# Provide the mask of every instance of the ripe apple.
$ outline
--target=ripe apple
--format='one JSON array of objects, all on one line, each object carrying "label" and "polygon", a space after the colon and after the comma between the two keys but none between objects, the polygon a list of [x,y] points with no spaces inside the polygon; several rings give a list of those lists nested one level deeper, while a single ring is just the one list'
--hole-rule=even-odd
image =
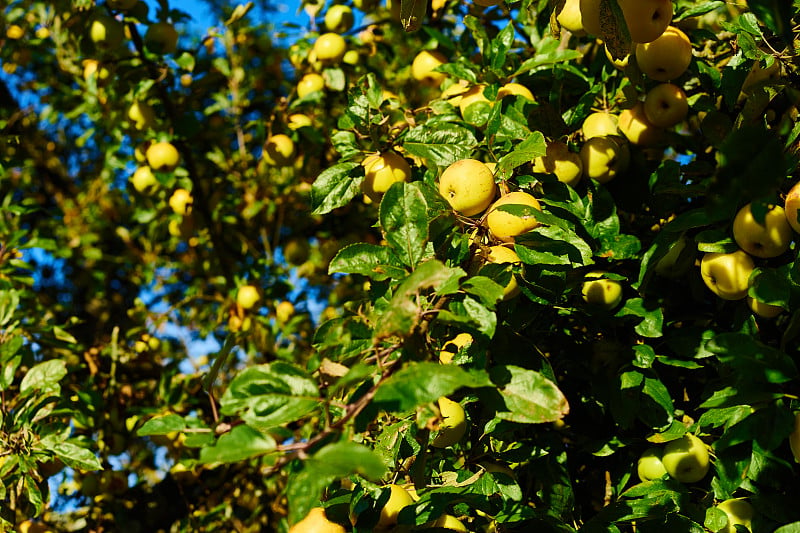
[{"label": "ripe apple", "polygon": [[532,102],[535,102],[535,98],[530,90],[525,86],[519,83],[513,82],[509,82],[499,88],[497,96],[497,100],[501,100],[505,97],[510,95],[521,96]]},{"label": "ripe apple", "polygon": [[173,54],[177,49],[178,33],[172,24],[167,22],[162,21],[151,24],[146,31],[144,38],[144,43],[148,50],[157,54]]},{"label": "ripe apple", "polygon": [[467,81],[462,80],[453,83],[442,90],[441,99],[447,101],[454,107],[458,107],[463,96],[470,88]]},{"label": "ripe apple", "polygon": [[468,333],[460,333],[445,343],[439,354],[439,359],[440,363],[447,364],[451,362],[455,355],[464,347],[470,345],[473,341],[473,336]]},{"label": "ripe apple", "polygon": [[354,17],[351,7],[344,5],[338,4],[330,7],[325,14],[324,21],[326,28],[331,32],[340,33],[345,33],[353,27],[354,21]]},{"label": "ripe apple", "polygon": [[134,127],[139,130],[146,130],[155,126],[155,112],[151,106],[145,102],[137,100],[133,102],[128,112],[128,118],[134,123]]},{"label": "ripe apple", "polygon": [[18,40],[23,38],[25,34],[25,30],[21,26],[14,24],[8,26],[6,30],[6,38],[13,40]]},{"label": "ripe apple", "polygon": [[438,86],[448,77],[445,73],[433,71],[439,66],[447,63],[447,59],[445,55],[438,51],[434,50],[423,50],[416,55],[412,63],[411,70],[411,74],[414,79],[430,86]]},{"label": "ripe apple", "polygon": [[[496,245],[489,248],[489,252],[487,258],[490,263],[501,264],[511,263],[512,264],[521,264],[521,260],[517,254],[512,248],[502,245]],[[503,295],[503,300],[508,300],[517,296],[520,292],[520,288],[513,273],[510,280],[504,288]]]},{"label": "ripe apple", "polygon": [[466,421],[464,409],[460,404],[445,397],[438,398],[438,404],[442,419],[438,433],[430,444],[437,448],[443,448],[451,446],[462,439],[466,431]]},{"label": "ripe apple", "polygon": [[297,86],[297,94],[299,98],[303,98],[308,95],[317,91],[322,91],[325,87],[325,80],[320,74],[314,73],[310,73],[304,75],[298,83]]},{"label": "ripe apple", "polygon": [[619,281],[607,279],[602,277],[604,273],[599,271],[589,272],[586,276],[587,280],[583,282],[581,292],[583,300],[591,307],[604,310],[611,310],[617,307],[621,303],[623,296],[623,289],[622,285]]},{"label": "ripe apple", "polygon": [[769,304],[755,299],[747,295],[746,299],[746,303],[753,313],[762,318],[770,319],[777,316],[783,312],[783,308],[780,306]]},{"label": "ripe apple", "polygon": [[676,85],[669,83],[661,83],[650,90],[647,94],[644,101],[644,112],[647,119],[653,126],[664,128],[669,128],[681,122],[686,118],[689,108],[687,97],[683,89]]},{"label": "ripe apple", "polygon": [[87,83],[93,75],[94,76],[98,85],[108,80],[110,76],[110,71],[106,67],[101,65],[100,62],[94,59],[86,59],[82,61],[83,67],[83,78]]},{"label": "ripe apple", "polygon": [[701,273],[703,280],[710,289],[721,298],[728,300],[737,300],[745,298],[749,285],[749,278],[755,267],[752,258],[741,249],[731,253],[705,253],[701,261]]},{"label": "ripe apple", "polygon": [[120,46],[124,37],[124,26],[122,22],[110,16],[101,14],[94,17],[90,23],[89,32],[89,37],[99,49],[108,50],[114,49]]},{"label": "ripe apple", "polygon": [[630,60],[631,53],[626,54],[624,57],[618,59],[614,58],[606,44],[604,44],[604,50],[607,58],[609,62],[611,62],[614,67],[619,70],[624,71],[628,65]]},{"label": "ripe apple", "polygon": [[516,191],[505,195],[495,201],[486,217],[486,223],[493,237],[504,242],[514,242],[515,237],[532,230],[540,225],[533,213],[519,216],[506,211],[499,210],[498,207],[505,205],[522,205],[541,211],[541,206],[538,200],[530,194],[520,191]]},{"label": "ripe apple", "polygon": [[687,35],[676,27],[668,26],[665,32],[652,42],[636,44],[635,55],[639,69],[649,77],[655,80],[664,82],[678,78],[687,70],[692,58],[692,45]]},{"label": "ripe apple", "polygon": [[300,521],[296,523],[289,529],[288,533],[346,533],[346,529],[342,526],[329,520],[326,515],[324,509],[320,507],[316,507],[311,510],[307,516]]},{"label": "ripe apple", "polygon": [[581,19],[585,32],[591,35],[600,36],[602,35],[602,28],[600,20],[600,0],[579,0],[579,6],[581,17]]},{"label": "ripe apple", "polygon": [[169,205],[175,213],[183,216],[189,214],[191,211],[193,200],[191,193],[188,190],[181,188],[175,190],[168,201]]},{"label": "ripe apple", "polygon": [[737,533],[736,525],[743,525],[748,531],[752,530],[752,520],[754,516],[754,510],[751,504],[745,500],[740,498],[726,500],[718,504],[717,508],[725,512],[728,518],[728,522],[727,526],[719,531],[719,533]]},{"label": "ripe apple", "polygon": [[463,532],[468,532],[468,530],[461,521],[456,518],[454,515],[445,514],[441,516],[434,522],[433,527],[440,528],[452,531]]},{"label": "ripe apple", "polygon": [[136,190],[141,193],[149,193],[158,186],[158,182],[150,167],[148,166],[139,166],[130,178],[131,183]]},{"label": "ripe apple", "polygon": [[580,0],[566,0],[560,12],[557,14],[556,19],[559,25],[577,36],[582,36],[586,34],[583,23],[580,5]]},{"label": "ripe apple", "polygon": [[244,285],[238,288],[236,300],[238,305],[243,309],[247,310],[252,308],[259,301],[260,297],[257,287],[250,285]]},{"label": "ripe apple", "polygon": [[312,51],[316,54],[316,58],[324,64],[329,65],[339,63],[342,59],[346,51],[346,43],[343,37],[337,33],[330,32],[320,35],[314,43]]},{"label": "ripe apple", "polygon": [[177,149],[169,142],[162,141],[150,145],[146,151],[146,159],[151,168],[160,172],[173,172],[180,162],[180,155]]},{"label": "ripe apple", "polygon": [[581,127],[581,131],[585,140],[588,140],[594,137],[601,137],[620,134],[618,127],[618,116],[610,113],[601,111],[589,114],[584,120]]},{"label": "ripe apple", "polygon": [[272,166],[281,166],[279,167],[289,166],[294,163],[295,153],[295,145],[291,138],[284,134],[277,134],[269,137],[265,142],[262,153],[262,157],[265,163]]},{"label": "ripe apple", "polygon": [[352,49],[347,51],[346,51],[342,59],[343,63],[354,66],[358,65],[361,61],[361,57],[358,50]]},{"label": "ripe apple", "polygon": [[662,139],[663,134],[663,130],[650,122],[645,113],[643,102],[637,102],[632,108],[623,110],[620,114],[619,119],[619,128],[628,140],[633,144],[644,146],[652,146],[659,143]]},{"label": "ripe apple", "polygon": [[564,142],[558,141],[552,141],[547,144],[545,155],[534,159],[533,164],[533,171],[539,173],[555,174],[558,180],[570,186],[575,187],[581,179],[583,170],[583,163],[579,154],[570,151],[568,147]]},{"label": "ripe apple", "polygon": [[800,412],[795,414],[793,430],[789,436],[789,442],[791,451],[796,463],[800,463]]},{"label": "ripe apple", "polygon": [[361,186],[362,192],[373,202],[379,202],[385,192],[396,182],[407,182],[411,176],[411,168],[408,162],[400,155],[392,151],[387,151],[382,153],[370,155],[362,162],[365,172],[365,176]]},{"label": "ripe apple", "polygon": [[287,125],[290,129],[295,130],[305,127],[309,127],[313,125],[312,119],[307,115],[300,113],[294,113],[288,117],[288,123]]},{"label": "ripe apple", "polygon": [[463,159],[451,164],[442,174],[439,180],[439,192],[446,199],[453,209],[466,216],[473,216],[482,212],[490,205],[496,194],[496,186],[493,173],[484,163],[473,159]]},{"label": "ripe apple", "polygon": [[794,231],[800,233],[800,183],[796,183],[786,195],[784,207],[787,220]]},{"label": "ripe apple", "polygon": [[653,41],[662,35],[672,20],[673,10],[671,0],[617,0],[622,11],[632,42],[645,43]]},{"label": "ripe apple", "polygon": [[584,175],[600,183],[607,183],[626,170],[629,163],[629,155],[628,148],[620,138],[615,136],[601,136],[588,139],[581,148],[579,154],[582,161]]},{"label": "ripe apple", "polygon": [[666,444],[662,457],[662,462],[668,474],[673,478],[683,483],[693,483],[699,481],[705,477],[710,467],[708,447],[701,439],[690,433],[683,436]]},{"label": "ripe apple", "polygon": [[644,482],[659,479],[668,473],[667,472],[662,462],[662,448],[652,447],[644,451],[638,460],[637,465],[637,473],[640,480]]},{"label": "ripe apple", "polygon": [[462,117],[464,117],[467,109],[472,105],[481,102],[491,105],[491,103],[483,93],[486,86],[482,84],[474,85],[461,94],[460,100],[457,104],[461,113]]},{"label": "ripe apple", "polygon": [[752,212],[752,204],[748,204],[741,208],[734,219],[732,228],[733,236],[739,247],[752,256],[763,258],[770,258],[779,256],[787,250],[792,239],[793,232],[783,208],[779,206],[771,206],[767,212],[762,224],[757,221]]},{"label": "ripe apple", "polygon": [[401,510],[409,505],[413,505],[414,501],[408,491],[402,486],[395,484],[390,484],[388,487],[390,491],[389,499],[381,510],[379,520],[376,525],[376,529],[381,530],[389,529],[397,524],[399,514]]}]

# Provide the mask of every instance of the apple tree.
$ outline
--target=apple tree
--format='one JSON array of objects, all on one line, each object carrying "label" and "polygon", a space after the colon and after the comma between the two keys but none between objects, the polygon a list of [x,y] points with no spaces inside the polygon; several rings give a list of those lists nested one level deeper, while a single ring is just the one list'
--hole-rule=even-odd
[{"label": "apple tree", "polygon": [[0,524],[11,531],[576,531],[773,532],[800,531],[800,511],[793,505],[800,454],[800,392],[796,359],[800,353],[800,187],[798,183],[800,3],[784,1],[595,0],[303,2],[291,24],[272,23],[275,6],[208,1],[217,23],[201,31],[181,2],[128,0],[14,0],[3,11],[0,42]]}]

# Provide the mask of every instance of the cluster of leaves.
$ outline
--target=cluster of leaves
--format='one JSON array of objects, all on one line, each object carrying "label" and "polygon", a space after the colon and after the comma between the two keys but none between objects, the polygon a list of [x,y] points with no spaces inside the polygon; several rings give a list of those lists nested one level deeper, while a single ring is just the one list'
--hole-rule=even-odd
[{"label": "cluster of leaves", "polygon": [[[787,442],[797,401],[800,266],[796,243],[785,255],[758,263],[749,296],[785,309],[774,321],[755,317],[744,303],[721,301],[705,288],[694,262],[702,252],[731,250],[730,224],[741,204],[776,201],[798,180],[797,4],[753,0],[746,6],[678,0],[673,21],[689,33],[697,57],[677,82],[689,93],[690,118],[655,149],[631,146],[631,166],[605,186],[586,179],[573,188],[530,166],[554,138],[580,145],[580,124],[591,111],[629,108],[652,84],[631,61],[625,72],[614,68],[597,39],[554,32],[547,0],[527,0],[486,8],[456,1],[432,3],[420,30],[421,12],[357,3],[370,17],[345,37],[358,62],[322,65],[309,55],[319,31],[304,32],[285,50],[251,5],[220,7],[224,23],[201,36],[182,35],[177,53],[162,55],[147,49],[140,35],[157,20],[179,23],[189,17],[162,0],[156,14],[88,2],[19,0],[6,8],[0,84],[0,284],[0,498],[5,526],[36,517],[57,530],[214,530],[283,531],[323,502],[330,518],[364,532],[373,529],[392,482],[415,487],[419,499],[400,514],[400,525],[422,527],[444,513],[457,515],[471,531],[701,531],[724,526],[712,505],[732,496],[749,498],[757,512],[753,532],[797,529],[800,515],[791,502],[798,485]],[[439,174],[464,157],[493,162],[502,191],[525,190],[540,199],[539,227],[515,239],[520,266],[487,264],[492,238],[482,219],[458,216],[436,189]],[[688,433],[699,435],[714,450],[713,472],[692,486],[668,479],[637,483],[634,465],[644,449]],[[481,84],[487,101],[461,111],[439,90],[410,77],[411,60],[422,49],[442,51],[451,61],[438,69],[453,83]],[[392,185],[378,204],[360,201],[366,155],[393,150],[412,162],[412,179]],[[171,140],[184,161],[175,172],[158,172],[156,188],[139,192],[127,181],[137,164],[137,150],[155,140]],[[611,312],[598,311],[581,300],[583,277],[596,269],[625,286],[623,302]],[[466,408],[468,433],[451,448],[430,447],[443,421],[436,401],[446,395]],[[119,50],[98,50],[85,35],[99,13],[125,22],[128,34]],[[280,167],[258,158],[266,140],[282,132],[294,140],[296,163]],[[614,15],[603,36],[615,53],[631,45],[616,0],[602,0]],[[775,63],[787,75],[743,90],[749,71]],[[308,72],[322,74],[324,89],[299,98],[293,84]],[[138,129],[127,113],[135,102],[148,103],[156,114],[151,126]],[[225,340],[212,359],[189,356],[195,342],[208,336]],[[168,200],[177,188],[190,190],[195,201],[187,214],[171,211]],[[439,363],[440,351],[460,332],[472,336],[448,364]],[[263,296],[257,307],[243,310],[235,291],[247,282]],[[496,98],[501,86],[514,79],[536,96]],[[673,272],[658,272],[657,265],[679,243],[686,248]],[[502,291],[513,275],[521,287],[520,297],[504,300]],[[287,300],[297,305],[295,314],[277,312]],[[97,73],[85,75],[85,60],[97,61]],[[60,491],[47,506],[48,480]],[[295,115],[304,115],[310,125],[295,126]],[[8,38],[10,24],[25,32]]]}]

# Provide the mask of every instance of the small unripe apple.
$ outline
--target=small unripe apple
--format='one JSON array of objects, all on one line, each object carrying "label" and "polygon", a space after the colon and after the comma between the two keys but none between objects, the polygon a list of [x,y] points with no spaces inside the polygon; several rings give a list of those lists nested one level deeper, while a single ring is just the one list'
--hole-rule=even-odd
[{"label": "small unripe apple", "polygon": [[147,161],[151,168],[160,172],[173,172],[180,162],[180,154],[173,144],[163,141],[151,144],[147,149],[146,154]]},{"label": "small unripe apple", "polygon": [[652,447],[645,450],[637,461],[637,473],[640,480],[644,482],[658,479],[668,474],[661,460],[663,452],[661,448]]},{"label": "small unripe apple", "polygon": [[447,62],[447,58],[441,52],[434,50],[423,50],[416,55],[412,63],[411,70],[411,74],[414,79],[428,85],[435,86],[439,86],[447,76],[445,73],[433,70]]},{"label": "small unripe apple", "polygon": [[98,85],[106,81],[110,76],[110,71],[98,61],[94,59],[85,59],[83,62],[83,78],[87,82],[94,76]]},{"label": "small unripe apple", "polygon": [[374,154],[366,158],[362,163],[365,170],[365,176],[361,188],[363,193],[373,202],[379,202],[385,192],[396,182],[404,182],[409,180],[411,176],[411,167],[403,157],[392,150],[378,154]]},{"label": "small unripe apple", "polygon": [[341,61],[346,51],[346,43],[343,37],[337,33],[329,32],[319,36],[315,42],[312,49],[315,54],[317,59],[325,64],[335,64]]},{"label": "small unripe apple", "polygon": [[464,409],[460,404],[445,397],[438,398],[438,404],[442,419],[438,433],[432,441],[431,446],[438,448],[443,448],[451,446],[461,440],[466,431],[466,419]]},{"label": "small unripe apple", "polygon": [[746,297],[749,286],[749,279],[755,267],[752,258],[741,249],[731,253],[705,253],[701,261],[701,273],[703,280],[709,289],[723,299],[728,300],[738,300]]},{"label": "small unripe apple", "polygon": [[636,44],[635,57],[641,71],[654,80],[665,82],[678,78],[685,72],[691,62],[692,54],[692,45],[687,35],[677,27],[669,26],[665,32],[652,42]]},{"label": "small unripe apple", "polygon": [[146,130],[155,126],[155,112],[151,106],[145,102],[137,100],[133,102],[128,112],[128,118],[134,123],[134,127],[139,130]]},{"label": "small unripe apple", "polygon": [[130,182],[137,191],[141,193],[149,193],[158,186],[158,182],[150,167],[148,166],[142,166],[137,168],[131,177]]},{"label": "small unripe apple", "polygon": [[243,309],[248,310],[254,307],[256,303],[260,300],[260,296],[257,287],[250,285],[244,285],[238,288],[236,300],[238,305]]},{"label": "small unripe apple", "polygon": [[621,303],[623,296],[623,287],[619,281],[603,278],[604,272],[595,271],[591,272],[586,275],[587,281],[583,281],[581,292],[583,300],[592,307],[605,310],[611,310],[617,307]]},{"label": "small unripe apple", "polygon": [[704,478],[710,468],[710,459],[707,445],[695,435],[685,433],[684,437],[666,443],[662,457],[662,462],[668,474],[673,478],[683,483],[694,483]]},{"label": "small unripe apple", "polygon": [[439,192],[446,199],[453,209],[466,216],[473,216],[482,212],[490,205],[496,194],[496,187],[493,172],[483,163],[473,159],[464,159],[452,163],[442,174],[439,180]]},{"label": "small unripe apple", "polygon": [[144,43],[148,50],[157,54],[173,54],[177,49],[178,34],[173,25],[164,21],[151,24],[146,31],[144,38]]},{"label": "small unripe apple", "polygon": [[98,48],[105,50],[111,50],[120,46],[124,37],[124,28],[123,23],[110,16],[101,14],[94,17],[90,23],[89,32],[89,37]]},{"label": "small unripe apple", "polygon": [[655,126],[663,128],[668,128],[680,123],[686,118],[689,108],[688,101],[685,93],[681,87],[670,83],[661,83],[650,90],[647,94],[644,101],[644,113],[649,122]]},{"label": "small unripe apple", "polygon": [[185,189],[179,188],[174,191],[168,202],[171,208],[175,213],[183,216],[189,214],[191,211],[193,200],[191,193]]},{"label": "small unripe apple", "polygon": [[353,27],[354,21],[354,17],[351,7],[344,5],[338,4],[330,7],[327,11],[324,18],[325,25],[328,30],[337,33],[346,33]]},{"label": "small unripe apple", "polygon": [[268,138],[264,145],[262,153],[262,157],[265,163],[269,165],[282,167],[289,166],[294,162],[295,156],[295,145],[291,138],[284,134],[276,134]]},{"label": "small unripe apple", "polygon": [[734,499],[729,499],[722,502],[717,505],[718,509],[723,511],[727,515],[728,521],[727,526],[719,531],[719,533],[737,533],[736,525],[744,526],[748,531],[752,530],[752,520],[755,513],[751,504],[743,499],[738,498]]},{"label": "small unripe apple", "polygon": [[312,119],[307,115],[300,113],[294,113],[288,117],[288,127],[293,130],[296,130],[304,127],[308,127],[313,125]]},{"label": "small unripe apple", "polygon": [[297,94],[299,98],[303,98],[308,95],[318,91],[322,91],[325,87],[325,80],[320,74],[314,73],[310,73],[303,76],[297,85]]},{"label": "small unripe apple", "polygon": [[486,223],[493,237],[504,242],[514,242],[515,237],[532,230],[540,225],[534,214],[529,212],[521,216],[497,208],[506,205],[512,205],[525,206],[541,212],[541,205],[535,197],[523,191],[516,191],[505,195],[495,201],[486,217]]}]

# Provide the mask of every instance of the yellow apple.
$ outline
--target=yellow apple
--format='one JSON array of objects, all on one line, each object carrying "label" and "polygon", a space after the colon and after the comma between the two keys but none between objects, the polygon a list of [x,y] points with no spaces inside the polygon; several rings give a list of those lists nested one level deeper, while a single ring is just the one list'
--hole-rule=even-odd
[{"label": "yellow apple", "polygon": [[352,49],[347,51],[346,51],[342,59],[343,63],[354,66],[358,65],[361,61],[361,57],[358,50]]},{"label": "yellow apple", "polygon": [[346,51],[346,43],[343,37],[337,33],[329,32],[319,36],[315,42],[312,49],[315,54],[317,59],[325,64],[335,64],[341,61]]},{"label": "yellow apple", "polygon": [[472,159],[463,159],[451,164],[442,174],[439,180],[439,192],[448,202],[454,210],[466,216],[473,216],[482,212],[490,205],[496,194],[496,187],[492,171],[482,162]]},{"label": "yellow apple", "polygon": [[119,47],[124,37],[124,26],[122,22],[110,16],[101,14],[94,17],[90,23],[89,30],[89,37],[99,49],[110,50]]},{"label": "yellow apple", "polygon": [[293,130],[296,130],[304,127],[308,127],[313,125],[312,119],[307,115],[300,113],[294,113],[288,117],[288,127]]},{"label": "yellow apple", "polygon": [[746,297],[749,284],[749,278],[755,267],[752,258],[741,249],[731,253],[705,253],[701,261],[701,277],[710,290],[725,300],[738,300]]},{"label": "yellow apple", "polygon": [[320,507],[316,507],[311,510],[307,516],[300,521],[296,523],[289,529],[288,533],[346,533],[346,529],[342,526],[329,520],[326,515],[324,509]]},{"label": "yellow apple", "polygon": [[134,127],[139,130],[145,130],[155,126],[155,112],[151,106],[145,102],[136,100],[133,103],[128,111],[128,118],[134,123]]},{"label": "yellow apple", "polygon": [[583,174],[600,183],[607,183],[626,170],[629,163],[629,157],[628,148],[620,138],[615,136],[601,136],[588,139],[581,148],[579,153],[583,166]]},{"label": "yellow apple", "polygon": [[411,74],[414,79],[427,85],[438,86],[446,79],[447,75],[445,73],[433,71],[439,66],[447,63],[447,58],[440,51],[423,50],[416,55],[412,63],[411,70]]},{"label": "yellow apple", "polygon": [[600,20],[600,0],[579,0],[579,6],[582,24],[585,32],[591,35],[600,36],[602,35],[602,28]]},{"label": "yellow apple", "polygon": [[454,516],[447,514],[441,516],[434,522],[433,527],[440,528],[452,531],[463,532],[468,532],[468,530],[461,521]]},{"label": "yellow apple", "polygon": [[441,397],[437,400],[442,419],[439,430],[431,443],[432,447],[443,448],[451,446],[461,440],[466,431],[466,419],[464,409],[460,404],[445,397]]},{"label": "yellow apple", "polygon": [[[502,245],[496,245],[489,248],[489,252],[487,258],[490,263],[501,264],[521,264],[521,260],[517,254],[512,248]],[[508,300],[517,296],[521,292],[515,277],[512,272],[511,279],[504,288],[503,295],[503,300]]]},{"label": "yellow apple", "polygon": [[13,40],[18,40],[23,38],[25,34],[25,30],[21,26],[14,24],[8,26],[6,30],[6,38]]},{"label": "yellow apple", "polygon": [[758,222],[752,212],[752,204],[748,204],[741,208],[734,219],[732,227],[733,236],[739,247],[752,256],[763,258],[770,258],[779,256],[787,250],[793,237],[793,232],[783,208],[779,206],[770,206],[762,222]]},{"label": "yellow apple", "polygon": [[308,95],[318,91],[322,91],[325,87],[325,80],[320,74],[314,73],[309,73],[304,75],[298,83],[296,88],[298,97],[303,98]]},{"label": "yellow apple", "polygon": [[173,172],[180,162],[180,155],[175,146],[168,142],[162,141],[150,145],[146,151],[146,158],[150,167],[159,172]]},{"label": "yellow apple", "polygon": [[662,457],[662,462],[668,474],[673,478],[683,483],[693,483],[699,481],[705,477],[710,467],[710,459],[707,445],[699,438],[691,434],[685,434],[684,436],[666,444]]},{"label": "yellow apple", "polygon": [[617,0],[622,11],[632,42],[645,43],[653,41],[662,35],[672,20],[673,9],[671,0]]},{"label": "yellow apple", "polygon": [[504,242],[514,242],[515,237],[532,230],[540,225],[533,213],[520,216],[498,209],[502,205],[523,205],[541,211],[541,206],[538,200],[530,194],[520,191],[515,191],[503,196],[492,205],[486,218],[486,223],[493,237]]},{"label": "yellow apple", "polygon": [[389,499],[381,510],[379,520],[376,525],[376,529],[381,530],[387,529],[396,525],[398,520],[398,515],[403,508],[414,503],[413,499],[407,490],[401,486],[396,484],[390,484],[388,487],[390,491]]},{"label": "yellow apple", "polygon": [[365,172],[365,176],[361,186],[362,192],[373,202],[379,202],[385,192],[396,182],[407,182],[411,176],[411,168],[408,162],[400,155],[392,151],[387,151],[382,153],[370,155],[362,162]]},{"label": "yellow apple", "polygon": [[547,144],[545,155],[534,159],[532,168],[534,172],[541,173],[555,174],[558,180],[571,186],[574,187],[578,184],[582,176],[583,168],[583,163],[579,154],[570,151],[567,145],[560,141],[552,141]]},{"label": "yellow apple", "polygon": [[793,456],[796,463],[800,463],[800,412],[795,414],[793,429],[789,436],[789,442],[791,451]]},{"label": "yellow apple", "polygon": [[588,140],[594,137],[601,137],[620,134],[618,127],[618,116],[607,112],[593,112],[586,117],[583,122],[581,127],[581,131],[585,140]]},{"label": "yellow apple", "polygon": [[279,324],[284,324],[288,322],[294,314],[295,310],[294,306],[291,302],[287,301],[280,301],[276,306],[275,312],[276,320]]},{"label": "yellow apple", "polygon": [[173,54],[177,49],[178,34],[173,25],[167,22],[162,21],[151,24],[146,31],[144,38],[144,43],[148,50],[157,54]]},{"label": "yellow apple", "polygon": [[439,359],[440,363],[447,364],[451,362],[455,355],[463,348],[469,345],[473,342],[473,336],[468,333],[459,333],[458,335],[446,342],[439,354]]},{"label": "yellow apple", "polygon": [[719,533],[737,533],[736,525],[743,525],[748,531],[752,529],[752,520],[754,516],[754,510],[751,504],[743,499],[737,498],[735,499],[729,499],[722,502],[717,505],[718,509],[723,511],[727,515],[728,521],[727,526],[719,531]]},{"label": "yellow apple", "polygon": [[796,183],[787,194],[785,199],[784,208],[787,219],[788,222],[795,232],[800,233],[800,183]]},{"label": "yellow apple", "polygon": [[769,304],[755,299],[747,295],[746,300],[747,304],[753,313],[760,317],[768,319],[776,317],[783,312],[783,308],[780,306]]},{"label": "yellow apple", "polygon": [[244,285],[238,288],[236,300],[238,305],[243,309],[247,310],[253,308],[260,298],[260,296],[257,287],[250,285]]},{"label": "yellow apple", "polygon": [[95,78],[98,85],[106,81],[110,76],[110,71],[98,61],[94,59],[86,59],[82,61],[83,67],[83,79],[88,82],[93,75]]},{"label": "yellow apple", "polygon": [[460,80],[447,86],[442,92],[441,99],[446,101],[457,108],[463,96],[469,89],[468,81]]},{"label": "yellow apple", "polygon": [[558,24],[563,28],[578,36],[582,36],[586,34],[586,32],[584,28],[580,6],[580,0],[566,0],[556,17]]},{"label": "yellow apple", "polygon": [[623,296],[623,287],[619,281],[603,278],[604,272],[595,271],[589,273],[584,277],[588,279],[583,282],[581,293],[583,300],[592,307],[605,310],[611,310],[617,307],[621,303]]},{"label": "yellow apple", "polygon": [[668,128],[680,123],[686,118],[689,108],[687,97],[683,89],[676,85],[669,83],[662,83],[649,90],[644,101],[644,112],[647,119],[653,126],[664,128]]},{"label": "yellow apple", "polygon": [[263,148],[262,157],[266,164],[273,166],[278,166],[283,167],[293,165],[295,158],[295,145],[291,138],[284,134],[277,134],[269,137],[266,141]]},{"label": "yellow apple", "polygon": [[497,100],[500,100],[509,95],[521,96],[530,101],[535,103],[535,98],[530,90],[525,86],[519,83],[513,82],[509,82],[499,88],[497,96]]},{"label": "yellow apple", "polygon": [[490,105],[492,104],[483,93],[486,86],[481,84],[471,87],[461,94],[459,102],[457,104],[463,118],[467,109],[472,105],[480,102],[484,102]]},{"label": "yellow apple", "polygon": [[183,216],[189,214],[191,211],[193,200],[191,193],[185,189],[180,188],[175,190],[168,201],[169,205],[175,213]]},{"label": "yellow apple", "polygon": [[661,460],[663,452],[661,448],[652,447],[645,450],[637,461],[637,473],[640,480],[644,482],[659,479],[668,473],[667,472]]},{"label": "yellow apple", "polygon": [[338,4],[330,7],[325,14],[324,21],[326,27],[329,31],[337,33],[345,33],[353,27],[354,21],[354,17],[351,7],[344,5]]},{"label": "yellow apple", "polygon": [[633,144],[644,146],[652,146],[659,143],[663,137],[663,130],[650,122],[645,113],[643,102],[637,102],[632,108],[623,110],[620,114],[619,119],[619,128],[628,140]]},{"label": "yellow apple", "polygon": [[150,167],[148,166],[139,166],[130,178],[131,183],[136,190],[141,193],[146,193],[150,192],[158,186],[158,182]]},{"label": "yellow apple", "polygon": [[607,59],[611,62],[613,66],[619,70],[624,71],[628,65],[630,60],[631,53],[626,54],[624,57],[618,59],[614,58],[606,44],[604,44],[604,49]]},{"label": "yellow apple", "polygon": [[652,42],[636,44],[635,57],[640,70],[649,77],[655,80],[665,82],[678,78],[687,70],[692,58],[692,45],[687,35],[677,27],[669,26],[665,32]]}]

